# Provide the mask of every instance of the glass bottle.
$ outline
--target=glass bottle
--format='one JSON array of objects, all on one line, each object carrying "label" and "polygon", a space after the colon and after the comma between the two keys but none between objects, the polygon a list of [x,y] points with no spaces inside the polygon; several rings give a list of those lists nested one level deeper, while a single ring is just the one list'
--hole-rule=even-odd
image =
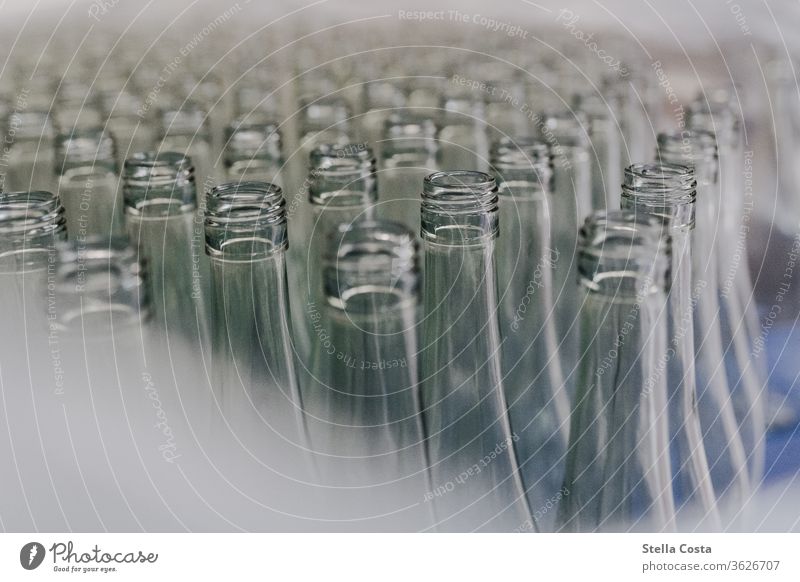
[{"label": "glass bottle", "polygon": [[503,388],[496,269],[494,251],[498,232],[498,195],[495,180],[485,173],[469,171],[431,173],[424,181],[421,214],[421,235],[423,240],[425,263],[420,373],[422,402],[432,489],[430,493],[439,530],[449,531],[503,531],[534,529],[515,452],[520,436],[511,430]]},{"label": "glass bottle", "polygon": [[576,105],[585,117],[590,144],[592,205],[592,209],[615,209],[619,207],[619,185],[622,181],[621,170],[623,166],[620,157],[621,152],[619,123],[609,103],[601,96],[595,93],[579,95],[576,99]]},{"label": "glass bottle", "polygon": [[85,239],[89,237],[102,237],[121,236],[124,232],[124,223],[122,202],[118,195],[119,182],[114,138],[100,127],[81,129],[77,128],[66,134],[59,134],[56,139],[56,163],[55,170],[59,177],[58,193],[65,208],[69,237],[74,240]]},{"label": "glass bottle", "polygon": [[324,96],[314,99],[303,96],[300,106],[301,114],[299,122],[299,143],[303,152],[309,152],[315,147],[321,144],[329,143],[341,145],[349,140],[351,112],[345,100],[336,96]]},{"label": "glass bottle", "polygon": [[440,107],[442,111],[441,127],[438,134],[439,152],[438,167],[449,171],[471,168],[482,170],[488,168],[488,140],[485,129],[485,106],[483,100],[478,98],[469,90],[457,90],[451,85],[445,88],[445,93],[441,98]]},{"label": "glass bottle", "polygon": [[361,143],[348,143],[343,145],[325,144],[316,147],[309,156],[308,195],[308,212],[302,214],[299,229],[299,247],[291,256],[290,262],[295,268],[289,272],[298,305],[294,309],[295,327],[301,354],[309,355],[313,331],[309,316],[310,310],[319,311],[324,299],[320,265],[329,245],[328,235],[342,225],[374,218],[374,206],[377,201],[376,161],[369,145]]},{"label": "glass bottle", "polygon": [[14,111],[9,116],[6,123],[7,135],[12,141],[8,155],[8,174],[3,189],[7,191],[55,191],[54,160],[54,131],[50,116],[46,111],[28,110]]},{"label": "glass bottle", "polygon": [[392,220],[402,223],[416,232],[419,227],[419,188],[425,176],[437,170],[438,145],[436,138],[437,129],[435,123],[431,118],[406,111],[394,113],[387,119],[384,129],[380,183],[380,213]]},{"label": "glass bottle", "polygon": [[323,264],[325,303],[319,307],[326,317],[313,318],[319,323],[313,347],[312,369],[303,388],[303,403],[316,465],[331,502],[330,506],[342,517],[369,516],[368,528],[419,530],[431,526],[429,506],[425,497],[428,487],[418,383],[418,282],[417,243],[413,232],[398,223],[365,221],[340,227],[330,238],[331,242]]},{"label": "glass bottle", "polygon": [[572,393],[577,370],[579,325],[576,316],[579,306],[579,294],[574,282],[577,276],[575,269],[579,226],[592,210],[591,185],[591,164],[588,139],[585,128],[587,123],[580,114],[566,113],[554,113],[538,116],[535,121],[539,137],[549,145],[554,159],[553,172],[554,193],[551,198],[552,238],[553,249],[558,258],[553,266],[553,291],[562,367],[570,393]]},{"label": "glass bottle", "polygon": [[690,109],[689,126],[696,130],[712,131],[716,139],[719,167],[717,187],[720,196],[718,232],[715,240],[719,271],[718,275],[721,334],[729,383],[746,396],[736,408],[737,420],[750,424],[752,433],[749,437],[743,434],[753,486],[760,482],[764,470],[766,418],[767,365],[761,351],[754,349],[761,331],[748,264],[747,242],[753,205],[753,200],[746,200],[744,184],[745,156],[741,124],[727,101],[727,92],[711,96],[712,101],[696,101]]},{"label": "glass bottle", "polygon": [[227,179],[234,181],[263,181],[276,184],[280,184],[280,174],[283,167],[282,142],[277,123],[245,118],[241,118],[228,127],[224,156]]},{"label": "glass bottle", "polygon": [[[178,107],[168,107],[160,112],[160,137],[156,152],[183,152],[191,158],[195,169],[194,174],[199,183],[205,184],[209,181],[214,182],[216,175],[212,153],[212,144],[208,121],[208,113],[196,104],[189,102],[184,102]],[[195,202],[199,206],[202,202],[199,197]]]},{"label": "glass bottle", "polygon": [[645,388],[645,382],[654,376],[655,366],[666,349],[666,319],[663,315],[668,264],[668,244],[657,221],[637,220],[636,215],[622,211],[593,213],[582,228],[578,261],[579,285],[584,296],[580,314],[582,355],[580,366],[578,391],[573,409],[563,494],[558,509],[558,526],[561,531],[633,530],[652,531],[674,530],[675,524],[664,377]]},{"label": "glass bottle", "polygon": [[[685,165],[693,169],[697,183],[696,226],[692,233],[691,247],[699,251],[692,255],[692,277],[697,296],[694,312],[695,363],[699,409],[707,457],[717,498],[727,498],[733,506],[741,507],[750,494],[751,487],[746,442],[752,447],[758,441],[757,430],[752,417],[741,426],[737,420],[736,410],[747,413],[753,403],[743,390],[744,384],[730,384],[724,365],[724,350],[720,325],[718,257],[714,249],[715,228],[719,221],[719,193],[716,187],[718,170],[716,141],[713,134],[701,131],[685,131],[675,134],[659,134],[657,158],[658,162]],[[710,249],[703,253],[698,249]]]},{"label": "glass bottle", "polygon": [[287,234],[286,207],[281,188],[267,182],[237,182],[219,185],[208,193],[205,214],[205,241],[211,267],[212,353],[215,399],[225,426],[243,438],[253,438],[262,451],[269,450],[270,464],[303,457],[306,446],[302,431],[300,398],[293,352],[286,265]]},{"label": "glass bottle", "polygon": [[[0,503],[5,528],[20,529],[56,529],[68,527],[68,522],[59,501],[60,491],[54,486],[50,470],[51,458],[42,454],[42,427],[48,427],[49,414],[54,404],[59,406],[57,419],[63,419],[59,396],[64,391],[61,354],[56,336],[48,328],[53,312],[53,294],[50,287],[56,244],[66,238],[66,222],[63,209],[57,196],[49,192],[0,192],[0,316],[3,322],[3,332],[0,338],[0,381],[3,387],[2,407],[3,413],[0,417],[1,442],[0,459],[6,467],[15,466],[14,478],[7,474],[3,484],[3,494]],[[45,300],[49,310],[42,309]]]},{"label": "glass bottle", "polygon": [[697,293],[692,284],[692,232],[695,226],[696,181],[692,169],[679,165],[651,163],[631,165],[625,169],[622,190],[622,209],[636,213],[638,218],[651,217],[663,222],[663,227],[670,240],[670,278],[667,299],[667,350],[663,361],[658,362],[653,377],[646,379],[645,389],[651,388],[662,377],[666,377],[670,425],[670,441],[674,450],[673,457],[679,461],[673,464],[674,484],[679,518],[683,510],[693,513],[691,519],[705,520],[707,527],[716,530],[721,527],[704,444],[697,402],[695,363],[693,308]]},{"label": "glass bottle", "polygon": [[135,154],[126,160],[123,172],[123,192],[126,228],[131,242],[148,266],[149,275],[148,282],[152,299],[154,325],[165,331],[167,340],[174,336],[203,348],[208,345],[207,296],[208,264],[203,251],[203,237],[202,218],[197,214],[194,169],[191,158],[181,153],[171,152],[145,152]]},{"label": "glass bottle", "polygon": [[[493,143],[490,161],[499,187],[499,219],[503,229],[497,243],[498,266],[497,270],[501,296],[501,329],[505,391],[512,428],[519,437],[516,446],[530,507],[537,511],[546,507],[547,501],[557,494],[563,482],[563,466],[568,437],[570,406],[559,356],[552,292],[552,269],[559,257],[551,245],[550,198],[553,192],[552,158],[547,144],[534,138],[506,139]],[[548,529],[554,518],[553,513],[543,509],[539,521],[540,529]]]}]

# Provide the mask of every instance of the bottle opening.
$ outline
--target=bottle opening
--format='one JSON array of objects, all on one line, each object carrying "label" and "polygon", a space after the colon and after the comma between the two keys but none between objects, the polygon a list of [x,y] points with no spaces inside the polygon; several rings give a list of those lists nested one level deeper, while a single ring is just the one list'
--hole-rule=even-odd
[{"label": "bottle opening", "polygon": [[194,169],[190,156],[177,152],[140,152],[125,160],[123,171],[123,196],[126,212],[135,215],[142,215],[153,218],[169,216],[175,213],[184,213],[192,210],[196,203]]},{"label": "bottle opening", "polygon": [[56,195],[45,191],[33,191],[29,192],[0,192],[0,268],[4,272],[16,272],[22,269],[38,268],[44,266],[48,256],[57,242],[66,239],[66,222],[64,209]]},{"label": "bottle opening", "polygon": [[100,332],[110,333],[120,325],[140,324],[150,315],[149,300],[146,292],[144,271],[138,261],[136,253],[125,240],[92,238],[85,241],[64,242],[58,245],[55,269],[56,325],[63,330],[77,333]]},{"label": "bottle opening", "polygon": [[696,182],[693,169],[684,165],[649,163],[629,165],[624,172],[624,181],[622,186],[621,205],[624,210],[642,213],[664,221],[669,229],[693,229],[695,216]]},{"label": "bottle opening", "polygon": [[579,282],[590,292],[605,296],[612,300],[627,301],[636,301],[645,296],[666,288],[670,243],[660,222],[654,218],[626,211],[605,211],[594,213],[588,217],[580,231],[578,262]]},{"label": "bottle opening", "polygon": [[230,261],[249,261],[267,258],[288,247],[286,207],[282,189],[277,185],[265,182],[237,182],[218,185],[207,194],[204,224],[205,228],[206,252],[212,258]]},{"label": "bottle opening", "polygon": [[500,195],[524,198],[529,197],[538,197],[543,191],[552,192],[553,164],[552,156],[548,144],[538,139],[529,137],[519,139],[503,138],[493,144],[490,153],[490,164],[495,173]]},{"label": "bottle opening", "polygon": [[315,148],[310,155],[309,196],[311,203],[317,205],[328,205],[347,207],[371,204],[377,201],[376,161],[371,148],[366,143],[348,143],[344,144],[323,144]]},{"label": "bottle opening", "polygon": [[421,211],[422,236],[425,241],[450,245],[467,245],[478,244],[492,240],[498,236],[498,189],[495,179],[486,173],[474,171],[435,172],[424,178]]},{"label": "bottle opening", "polygon": [[366,221],[340,227],[330,235],[329,253],[323,258],[323,277],[325,294],[330,305],[353,313],[366,313],[393,309],[415,300],[418,282],[418,246],[413,232],[402,224],[389,221]]}]

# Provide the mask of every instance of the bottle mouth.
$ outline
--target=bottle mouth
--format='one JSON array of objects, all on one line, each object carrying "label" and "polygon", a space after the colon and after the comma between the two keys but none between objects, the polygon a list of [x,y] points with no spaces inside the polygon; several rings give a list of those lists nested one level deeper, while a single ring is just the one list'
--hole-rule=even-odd
[{"label": "bottle mouth", "polygon": [[371,148],[366,143],[344,143],[342,144],[322,144],[314,148],[310,154],[309,199],[312,204],[343,207],[352,207],[374,203],[377,199],[376,161]]},{"label": "bottle mouth", "polygon": [[282,142],[278,124],[270,121],[259,122],[242,119],[235,122],[227,128],[227,136],[225,152],[226,161],[229,165],[233,162],[244,159],[248,160],[255,159],[272,160],[280,162],[282,147]]},{"label": "bottle mouth", "polygon": [[384,124],[383,132],[382,153],[384,158],[407,155],[413,161],[420,161],[424,163],[437,153],[438,147],[436,140],[438,128],[434,120],[429,117],[418,115],[408,111],[391,114]]},{"label": "bottle mouth", "polygon": [[95,167],[101,166],[111,171],[116,171],[116,144],[112,136],[100,127],[76,127],[68,132],[59,134],[56,138],[57,163],[56,168],[57,173],[62,173],[66,170],[78,167],[91,166]]},{"label": "bottle mouth", "polygon": [[627,301],[665,289],[668,276],[668,261],[670,253],[670,239],[666,235],[660,221],[652,217],[628,211],[597,211],[587,218],[579,233],[578,271],[580,284],[591,292]]},{"label": "bottle mouth", "polygon": [[11,248],[24,247],[40,238],[52,242],[52,237],[61,238],[66,236],[66,228],[65,211],[57,195],[44,191],[32,191],[28,192],[0,192],[0,233],[7,241],[11,241]]},{"label": "bottle mouth", "polygon": [[542,191],[552,191],[553,165],[553,159],[549,145],[537,138],[529,137],[524,137],[518,139],[504,138],[493,143],[490,152],[490,165],[496,175],[500,197],[511,197],[523,199],[540,198]]},{"label": "bottle mouth", "polygon": [[704,130],[683,130],[685,131],[668,134],[664,133],[659,134],[657,138],[658,156],[659,160],[665,163],[683,165],[694,167],[700,163],[706,163],[717,159],[717,147],[715,135],[711,132]]},{"label": "bottle mouth", "polygon": [[191,159],[188,155],[177,152],[139,152],[126,159],[123,168],[123,198],[127,212],[152,216],[170,215],[175,211],[184,212],[194,207],[196,203],[194,169]]},{"label": "bottle mouth", "polygon": [[90,237],[85,240],[58,243],[54,281],[55,294],[58,307],[55,322],[61,329],[79,332],[98,325],[105,330],[112,321],[115,326],[128,323],[139,323],[149,316],[149,298],[146,291],[144,269],[137,259],[137,253],[126,240]]},{"label": "bottle mouth", "polygon": [[282,189],[273,183],[251,181],[221,184],[213,189],[207,194],[204,223],[207,254],[211,257],[229,261],[250,261],[269,257],[288,247],[286,207]]},{"label": "bottle mouth", "polygon": [[647,163],[628,166],[624,172],[624,181],[622,186],[621,205],[624,210],[640,212],[661,220],[672,230],[692,229],[695,221],[696,182],[693,169],[686,166],[671,164]]},{"label": "bottle mouth", "polygon": [[328,303],[334,307],[354,313],[366,313],[376,310],[392,309],[415,299],[418,285],[418,244],[413,232],[401,223],[382,221],[365,221],[341,226],[330,234],[329,251],[323,258],[323,271],[324,289]]},{"label": "bottle mouth", "polygon": [[498,234],[498,189],[494,177],[482,172],[461,170],[460,171],[438,172],[428,175],[423,182],[421,213],[422,236],[424,240],[435,243],[452,245],[479,244],[496,238]]}]

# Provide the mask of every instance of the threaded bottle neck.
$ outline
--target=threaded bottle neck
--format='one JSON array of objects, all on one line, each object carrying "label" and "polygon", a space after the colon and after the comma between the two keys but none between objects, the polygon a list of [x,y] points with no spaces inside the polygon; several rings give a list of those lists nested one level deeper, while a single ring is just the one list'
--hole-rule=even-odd
[{"label": "threaded bottle neck", "polygon": [[694,228],[695,218],[696,182],[693,170],[686,166],[662,163],[649,163],[629,165],[624,172],[621,201],[623,210],[645,214],[667,222],[667,228],[671,230],[690,230]]},{"label": "threaded bottle neck", "polygon": [[87,241],[59,243],[55,267],[55,291],[58,303],[55,323],[62,329],[75,332],[84,332],[97,322],[105,330],[113,317],[114,330],[121,325],[136,325],[147,319],[150,313],[149,297],[146,290],[144,270],[138,261],[136,251],[123,239],[91,239]]},{"label": "threaded bottle neck", "polygon": [[78,128],[58,135],[55,142],[56,160],[55,170],[57,174],[64,174],[71,170],[88,167],[97,172],[117,172],[116,154],[116,144],[112,136],[98,127],[92,128]]},{"label": "threaded bottle neck", "polygon": [[718,156],[716,139],[713,133],[702,130],[685,130],[681,132],[670,134],[662,133],[657,136],[657,160],[662,163],[682,165],[693,168],[699,186],[716,183],[718,170]]},{"label": "threaded bottle neck", "polygon": [[212,189],[207,195],[204,221],[205,229],[206,252],[210,257],[227,261],[244,262],[268,258],[288,248],[286,209],[284,197],[280,187],[271,183],[254,181],[222,184]]},{"label": "threaded bottle neck", "polygon": [[345,207],[373,204],[377,201],[376,161],[371,148],[365,143],[355,143],[351,144],[323,144],[316,147],[310,154],[309,195],[311,204]]},{"label": "threaded bottle neck", "polygon": [[499,189],[500,196],[531,197],[542,191],[552,191],[553,168],[553,161],[549,146],[543,141],[533,138],[523,138],[516,140],[504,138],[493,144],[490,153],[490,165],[494,170]]},{"label": "threaded bottle neck", "polygon": [[392,158],[396,165],[413,165],[419,163],[426,163],[435,157],[438,147],[436,139],[438,129],[434,121],[430,118],[407,112],[393,113],[385,122],[383,131],[384,139],[382,154],[384,159]]},{"label": "threaded bottle neck", "polygon": [[266,121],[261,122],[241,120],[228,126],[225,153],[225,163],[228,168],[238,162],[263,161],[281,165],[282,161],[282,142],[277,123]]},{"label": "threaded bottle neck", "polygon": [[388,221],[365,221],[339,227],[331,236],[329,247],[330,251],[323,259],[323,272],[324,290],[328,303],[335,308],[346,310],[351,314],[365,314],[395,309],[407,305],[416,299],[419,281],[418,272],[418,246],[413,232],[401,224]]},{"label": "threaded bottle neck", "polygon": [[494,178],[482,172],[472,171],[435,172],[426,177],[423,183],[421,214],[421,235],[424,240],[433,243],[456,246],[467,245],[479,245],[495,239],[498,235],[498,188]]},{"label": "threaded bottle neck", "polygon": [[640,302],[646,297],[666,288],[668,275],[669,243],[658,220],[626,211],[599,211],[589,216],[580,230],[577,267],[580,283],[589,293],[604,297],[611,301],[628,302]]},{"label": "threaded bottle neck", "polygon": [[56,242],[66,238],[66,222],[64,208],[55,194],[43,191],[33,191],[29,192],[0,192],[0,256],[7,257],[22,253],[27,255],[35,262],[35,258],[31,253],[35,254],[39,251],[50,251]]},{"label": "threaded bottle neck", "polygon": [[135,154],[125,161],[123,171],[123,196],[126,212],[133,215],[139,215],[154,218],[161,218],[190,211],[196,206],[196,195],[194,169],[190,156],[175,152],[144,152]]}]

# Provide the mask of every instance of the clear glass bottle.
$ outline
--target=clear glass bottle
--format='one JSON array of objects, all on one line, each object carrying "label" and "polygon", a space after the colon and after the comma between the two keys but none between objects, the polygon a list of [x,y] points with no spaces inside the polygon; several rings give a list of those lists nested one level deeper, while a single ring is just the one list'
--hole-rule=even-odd
[{"label": "clear glass bottle", "polygon": [[670,277],[667,299],[668,321],[666,359],[657,363],[653,378],[646,378],[645,389],[655,385],[662,377],[666,377],[670,425],[670,442],[674,449],[673,458],[680,461],[673,464],[674,484],[679,519],[682,514],[691,514],[686,521],[704,522],[704,527],[716,530],[721,526],[706,456],[697,402],[695,367],[693,308],[698,293],[692,284],[692,231],[695,226],[696,181],[693,170],[684,166],[652,163],[631,165],[625,169],[622,190],[622,209],[636,213],[638,218],[650,217],[662,221],[670,242]]},{"label": "clear glass bottle", "polygon": [[264,181],[276,184],[281,184],[280,176],[284,163],[283,159],[281,135],[276,123],[247,118],[241,118],[228,127],[227,132],[224,157],[227,179],[234,181]]},{"label": "clear glass bottle", "polygon": [[[538,139],[524,138],[517,140],[507,138],[493,144],[490,161],[499,187],[499,218],[502,229],[497,245],[498,276],[501,298],[501,328],[504,382],[512,430],[520,437],[516,445],[530,506],[535,511],[546,507],[547,502],[557,494],[563,482],[563,468],[568,436],[570,405],[560,361],[552,292],[553,267],[558,257],[551,244],[550,198],[553,193],[553,176],[552,159],[548,145]],[[544,509],[538,522],[541,531],[550,529],[555,514]]]},{"label": "clear glass bottle", "polygon": [[342,518],[370,516],[365,527],[419,531],[431,525],[429,507],[425,498],[428,486],[418,382],[418,284],[417,243],[413,232],[398,223],[366,221],[340,227],[333,235],[323,265],[325,301],[314,318],[318,325],[313,348],[312,369],[303,388],[303,403],[320,479],[327,488],[332,512]]},{"label": "clear glass bottle", "polygon": [[582,356],[580,364],[578,391],[573,410],[563,496],[559,504],[557,525],[560,531],[636,530],[649,531],[672,531],[675,526],[665,387],[663,377],[646,389],[645,382],[654,376],[655,366],[666,350],[666,319],[663,314],[668,267],[668,244],[658,221],[637,220],[636,214],[621,211],[594,213],[581,230],[581,242],[578,258],[579,284],[584,298],[580,312]]},{"label": "clear glass bottle", "polygon": [[191,159],[184,154],[173,152],[144,152],[135,154],[126,160],[123,171],[123,193],[126,227],[131,243],[146,262],[150,275],[148,279],[154,313],[153,324],[165,331],[167,339],[177,337],[204,348],[208,345],[207,289],[208,283],[208,263],[203,252],[203,236],[202,217],[197,214],[194,169]]},{"label": "clear glass bottle", "polygon": [[219,185],[208,193],[205,214],[205,242],[211,266],[212,348],[215,400],[227,429],[260,444],[260,450],[269,452],[270,464],[280,462],[286,456],[291,467],[294,459],[303,457],[306,444],[301,422],[301,405],[292,342],[292,333],[286,265],[287,233],[286,206],[280,186],[263,182],[238,182]]},{"label": "clear glass bottle", "polygon": [[749,443],[749,451],[758,442],[757,429],[752,416],[741,426],[737,420],[737,409],[745,414],[744,419],[753,402],[742,389],[746,385],[730,383],[726,373],[724,351],[720,322],[718,256],[715,250],[716,226],[719,222],[720,193],[717,188],[717,149],[714,134],[701,131],[684,131],[676,134],[659,134],[657,157],[658,162],[690,166],[693,170],[697,183],[696,214],[696,227],[692,233],[691,247],[699,250],[692,255],[692,277],[697,296],[694,312],[695,366],[699,409],[707,457],[717,498],[730,500],[731,505],[741,507],[750,494],[751,488],[747,449],[744,443]]},{"label": "clear glass bottle", "polygon": [[482,99],[476,97],[473,91],[456,89],[451,85],[445,88],[445,93],[441,98],[440,108],[442,112],[441,127],[438,135],[439,149],[438,168],[451,171],[465,169],[484,170],[488,168],[488,152],[489,146],[485,123],[485,105]]},{"label": "clear glass bottle", "polygon": [[495,252],[499,216],[497,186],[494,179],[485,173],[469,171],[431,173],[424,181],[421,212],[421,230],[425,260],[420,374],[423,412],[432,485],[431,496],[438,528],[445,531],[503,531],[534,529],[515,452],[520,436],[512,432],[503,389]]},{"label": "clear glass bottle", "polygon": [[[4,479],[0,508],[5,529],[57,529],[70,527],[59,498],[64,492],[54,486],[51,471],[52,457],[43,454],[42,437],[47,441],[51,417],[64,422],[60,396],[64,390],[61,354],[56,336],[48,329],[52,318],[53,295],[49,288],[55,256],[55,245],[66,238],[66,222],[63,209],[57,196],[49,192],[0,192],[0,314],[3,324],[3,333],[0,339],[0,379],[3,387],[1,427],[3,436],[2,459],[6,467],[14,466],[16,475]],[[57,406],[59,415],[50,416],[50,412]],[[25,502],[36,498],[36,503]]]},{"label": "clear glass bottle", "polygon": [[[212,152],[212,139],[209,127],[207,112],[197,104],[190,102],[182,102],[180,106],[166,108],[160,112],[159,142],[156,148],[156,152],[181,152],[186,154],[191,158],[195,171],[196,180],[201,184],[214,183],[217,175]],[[202,202],[199,196],[195,203],[200,206]]]},{"label": "clear glass bottle", "polygon": [[289,272],[298,305],[294,307],[295,327],[301,354],[310,355],[312,327],[309,317],[309,310],[319,310],[324,301],[322,275],[320,265],[330,243],[327,236],[343,224],[349,224],[374,218],[378,185],[376,173],[376,161],[370,147],[362,143],[349,143],[342,145],[324,144],[317,147],[310,153],[308,183],[308,211],[302,214],[299,227],[298,248],[291,256],[290,262],[295,268]]},{"label": "clear glass bottle", "polygon": [[406,111],[391,114],[387,120],[384,129],[380,181],[380,214],[394,221],[400,222],[416,232],[419,227],[419,189],[424,177],[437,170],[437,161],[438,143],[436,139],[437,130],[435,122],[431,118]]},{"label": "clear glass bottle", "polygon": [[736,410],[738,420],[751,425],[752,434],[745,441],[753,486],[759,483],[764,472],[766,419],[767,367],[763,353],[754,347],[761,331],[748,264],[748,240],[753,201],[746,199],[744,183],[745,155],[741,123],[728,103],[729,94],[724,92],[711,96],[712,101],[701,100],[693,103],[690,111],[689,124],[692,129],[712,132],[716,139],[719,162],[718,180],[716,186],[720,198],[718,231],[715,240],[717,254],[720,316],[720,321],[727,376],[731,385],[740,385],[737,390],[747,395]]},{"label": "clear glass bottle", "polygon": [[590,139],[592,209],[615,209],[619,207],[619,185],[622,181],[621,171],[623,166],[620,157],[621,150],[619,124],[609,103],[597,93],[580,94],[576,99],[576,106],[585,117],[587,125],[586,130]]},{"label": "clear glass bottle", "polygon": [[124,229],[123,205],[118,193],[119,182],[115,142],[112,136],[99,127],[82,129],[75,129],[66,134],[59,134],[56,139],[56,161],[55,170],[58,175],[58,193],[65,208],[69,237],[75,241],[92,237],[102,237],[123,236]]},{"label": "clear glass bottle", "polygon": [[6,122],[7,140],[11,139],[10,149],[7,164],[8,172],[3,189],[7,191],[55,191],[56,181],[53,171],[54,163],[54,131],[51,119],[47,111],[23,110],[11,112]]},{"label": "clear glass bottle", "polygon": [[572,112],[548,114],[537,117],[538,136],[550,146],[554,161],[554,189],[551,210],[552,245],[557,257],[553,269],[553,290],[557,327],[563,372],[567,380],[568,390],[572,393],[577,371],[579,325],[576,317],[579,306],[579,294],[574,282],[577,276],[575,269],[579,227],[592,210],[591,183],[591,163],[585,118]]}]

